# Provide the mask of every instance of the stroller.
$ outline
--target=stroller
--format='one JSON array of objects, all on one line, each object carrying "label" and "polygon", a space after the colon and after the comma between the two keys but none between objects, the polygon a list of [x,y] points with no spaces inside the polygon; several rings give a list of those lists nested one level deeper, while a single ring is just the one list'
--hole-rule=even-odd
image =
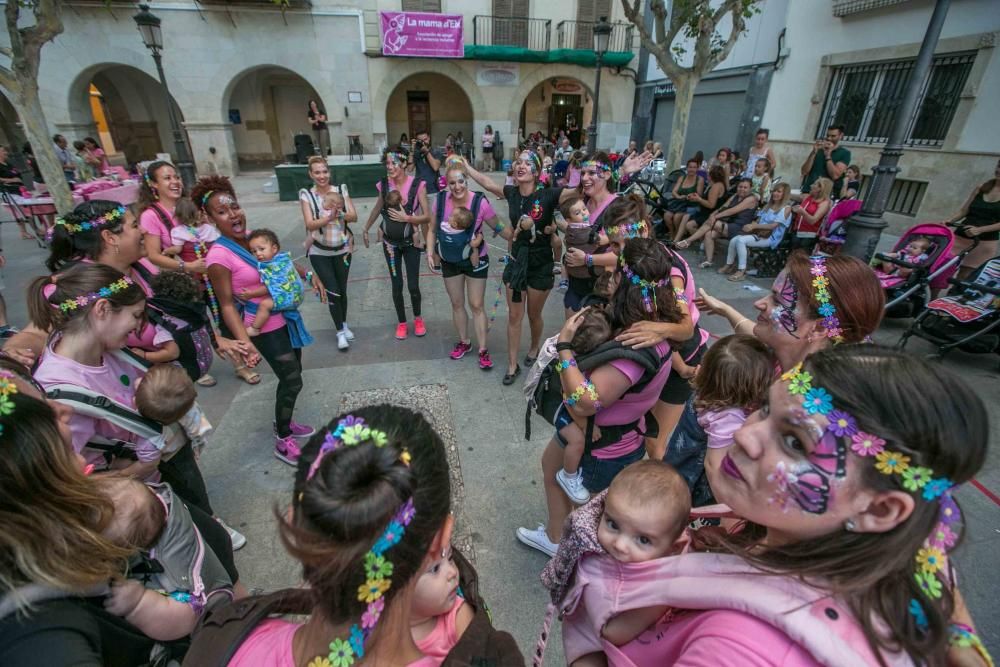
[{"label": "stroller", "polygon": [[[913,226],[899,239],[893,248],[893,252],[897,254],[903,251],[910,242],[919,237],[926,237],[931,243],[919,262],[912,263],[883,253],[876,253],[872,266],[886,294],[885,316],[892,318],[909,318],[922,311],[926,303],[928,289],[943,289],[966,253],[952,256],[953,230],[941,224],[926,223]],[[895,264],[895,270],[886,271],[881,267],[883,262]],[[907,275],[900,275],[899,269],[910,271]]]},{"label": "stroller", "polygon": [[942,356],[952,349],[958,348],[970,353],[983,353],[1000,352],[1000,261],[1000,257],[995,257],[982,264],[965,282],[952,278],[948,281],[954,286],[948,296],[931,301],[902,336],[897,346],[902,350],[910,337],[915,335],[937,345],[937,356]]},{"label": "stroller", "polygon": [[678,169],[666,174],[666,164],[664,160],[654,160],[635,177],[628,187],[642,196],[645,201],[651,218],[654,222],[655,231],[659,235],[663,233],[662,218],[667,209],[674,183],[685,174],[683,169]]}]

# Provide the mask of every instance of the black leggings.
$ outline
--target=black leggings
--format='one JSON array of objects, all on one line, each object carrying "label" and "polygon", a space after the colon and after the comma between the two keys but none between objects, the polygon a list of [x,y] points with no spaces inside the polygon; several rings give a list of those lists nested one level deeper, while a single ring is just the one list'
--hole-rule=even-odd
[{"label": "black leggings", "polygon": [[315,272],[327,291],[327,297],[330,314],[338,331],[342,330],[347,317],[347,284],[350,267],[351,253],[333,256],[310,255],[309,260]]},{"label": "black leggings", "polygon": [[301,360],[301,349],[292,348],[287,326],[253,337],[251,341],[278,378],[275,401],[275,427],[279,437],[287,437],[291,433],[290,424],[298,395],[303,387]]},{"label": "black leggings", "polygon": [[403,297],[403,272],[405,268],[407,286],[411,300],[411,306],[415,317],[421,317],[421,295],[419,288],[420,249],[412,245],[406,246],[396,246],[392,247],[393,257],[389,253],[389,246],[383,242],[383,251],[387,264],[390,269],[393,302],[399,324],[407,321]]},{"label": "black leggings", "polygon": [[159,462],[158,469],[163,481],[169,483],[175,494],[192,507],[196,507],[210,516],[214,515],[214,511],[211,505],[204,480],[193,451],[192,446],[188,443],[175,453],[169,460]]}]

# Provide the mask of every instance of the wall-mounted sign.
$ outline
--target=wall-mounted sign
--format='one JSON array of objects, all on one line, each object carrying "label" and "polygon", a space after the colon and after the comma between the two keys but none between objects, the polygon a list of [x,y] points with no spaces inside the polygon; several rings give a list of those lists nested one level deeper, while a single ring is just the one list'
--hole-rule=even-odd
[{"label": "wall-mounted sign", "polygon": [[555,80],[552,85],[554,90],[561,93],[579,93],[583,90],[581,85],[577,82],[573,80]]},{"label": "wall-mounted sign", "polygon": [[362,103],[362,93],[359,91],[348,91],[348,103]]},{"label": "wall-mounted sign", "polygon": [[241,124],[241,114],[239,109],[229,109],[228,114],[229,118],[229,122],[233,124]]},{"label": "wall-mounted sign", "polygon": [[478,86],[503,86],[515,87],[519,85],[520,81],[520,71],[519,64],[515,63],[484,63],[477,66],[476,81]]},{"label": "wall-mounted sign", "polygon": [[674,88],[672,83],[667,83],[665,84],[661,84],[654,87],[653,92],[654,97],[670,95],[674,94]]},{"label": "wall-mounted sign", "polygon": [[383,56],[398,56],[438,58],[464,58],[463,25],[463,15],[413,12],[379,12],[380,18]]}]

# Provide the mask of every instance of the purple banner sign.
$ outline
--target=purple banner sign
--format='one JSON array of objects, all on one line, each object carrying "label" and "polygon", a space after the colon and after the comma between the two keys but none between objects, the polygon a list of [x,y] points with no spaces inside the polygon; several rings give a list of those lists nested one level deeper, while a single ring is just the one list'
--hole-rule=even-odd
[{"label": "purple banner sign", "polygon": [[463,16],[433,13],[411,12],[380,12],[382,47],[382,54],[388,56],[400,56],[438,58],[464,58],[463,25]]}]

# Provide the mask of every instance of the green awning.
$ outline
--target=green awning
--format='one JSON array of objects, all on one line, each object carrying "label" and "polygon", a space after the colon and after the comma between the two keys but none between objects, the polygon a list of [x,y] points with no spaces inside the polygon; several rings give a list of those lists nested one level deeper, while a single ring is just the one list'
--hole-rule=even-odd
[{"label": "green awning", "polygon": [[[464,45],[465,59],[478,60],[521,62],[555,63],[571,64],[587,67],[593,67],[596,63],[596,56],[593,51],[580,49],[557,49],[546,51],[531,50],[523,47],[506,46]],[[618,67],[627,65],[634,58],[634,53],[628,52],[609,52],[605,54],[602,61],[605,66]]]}]

